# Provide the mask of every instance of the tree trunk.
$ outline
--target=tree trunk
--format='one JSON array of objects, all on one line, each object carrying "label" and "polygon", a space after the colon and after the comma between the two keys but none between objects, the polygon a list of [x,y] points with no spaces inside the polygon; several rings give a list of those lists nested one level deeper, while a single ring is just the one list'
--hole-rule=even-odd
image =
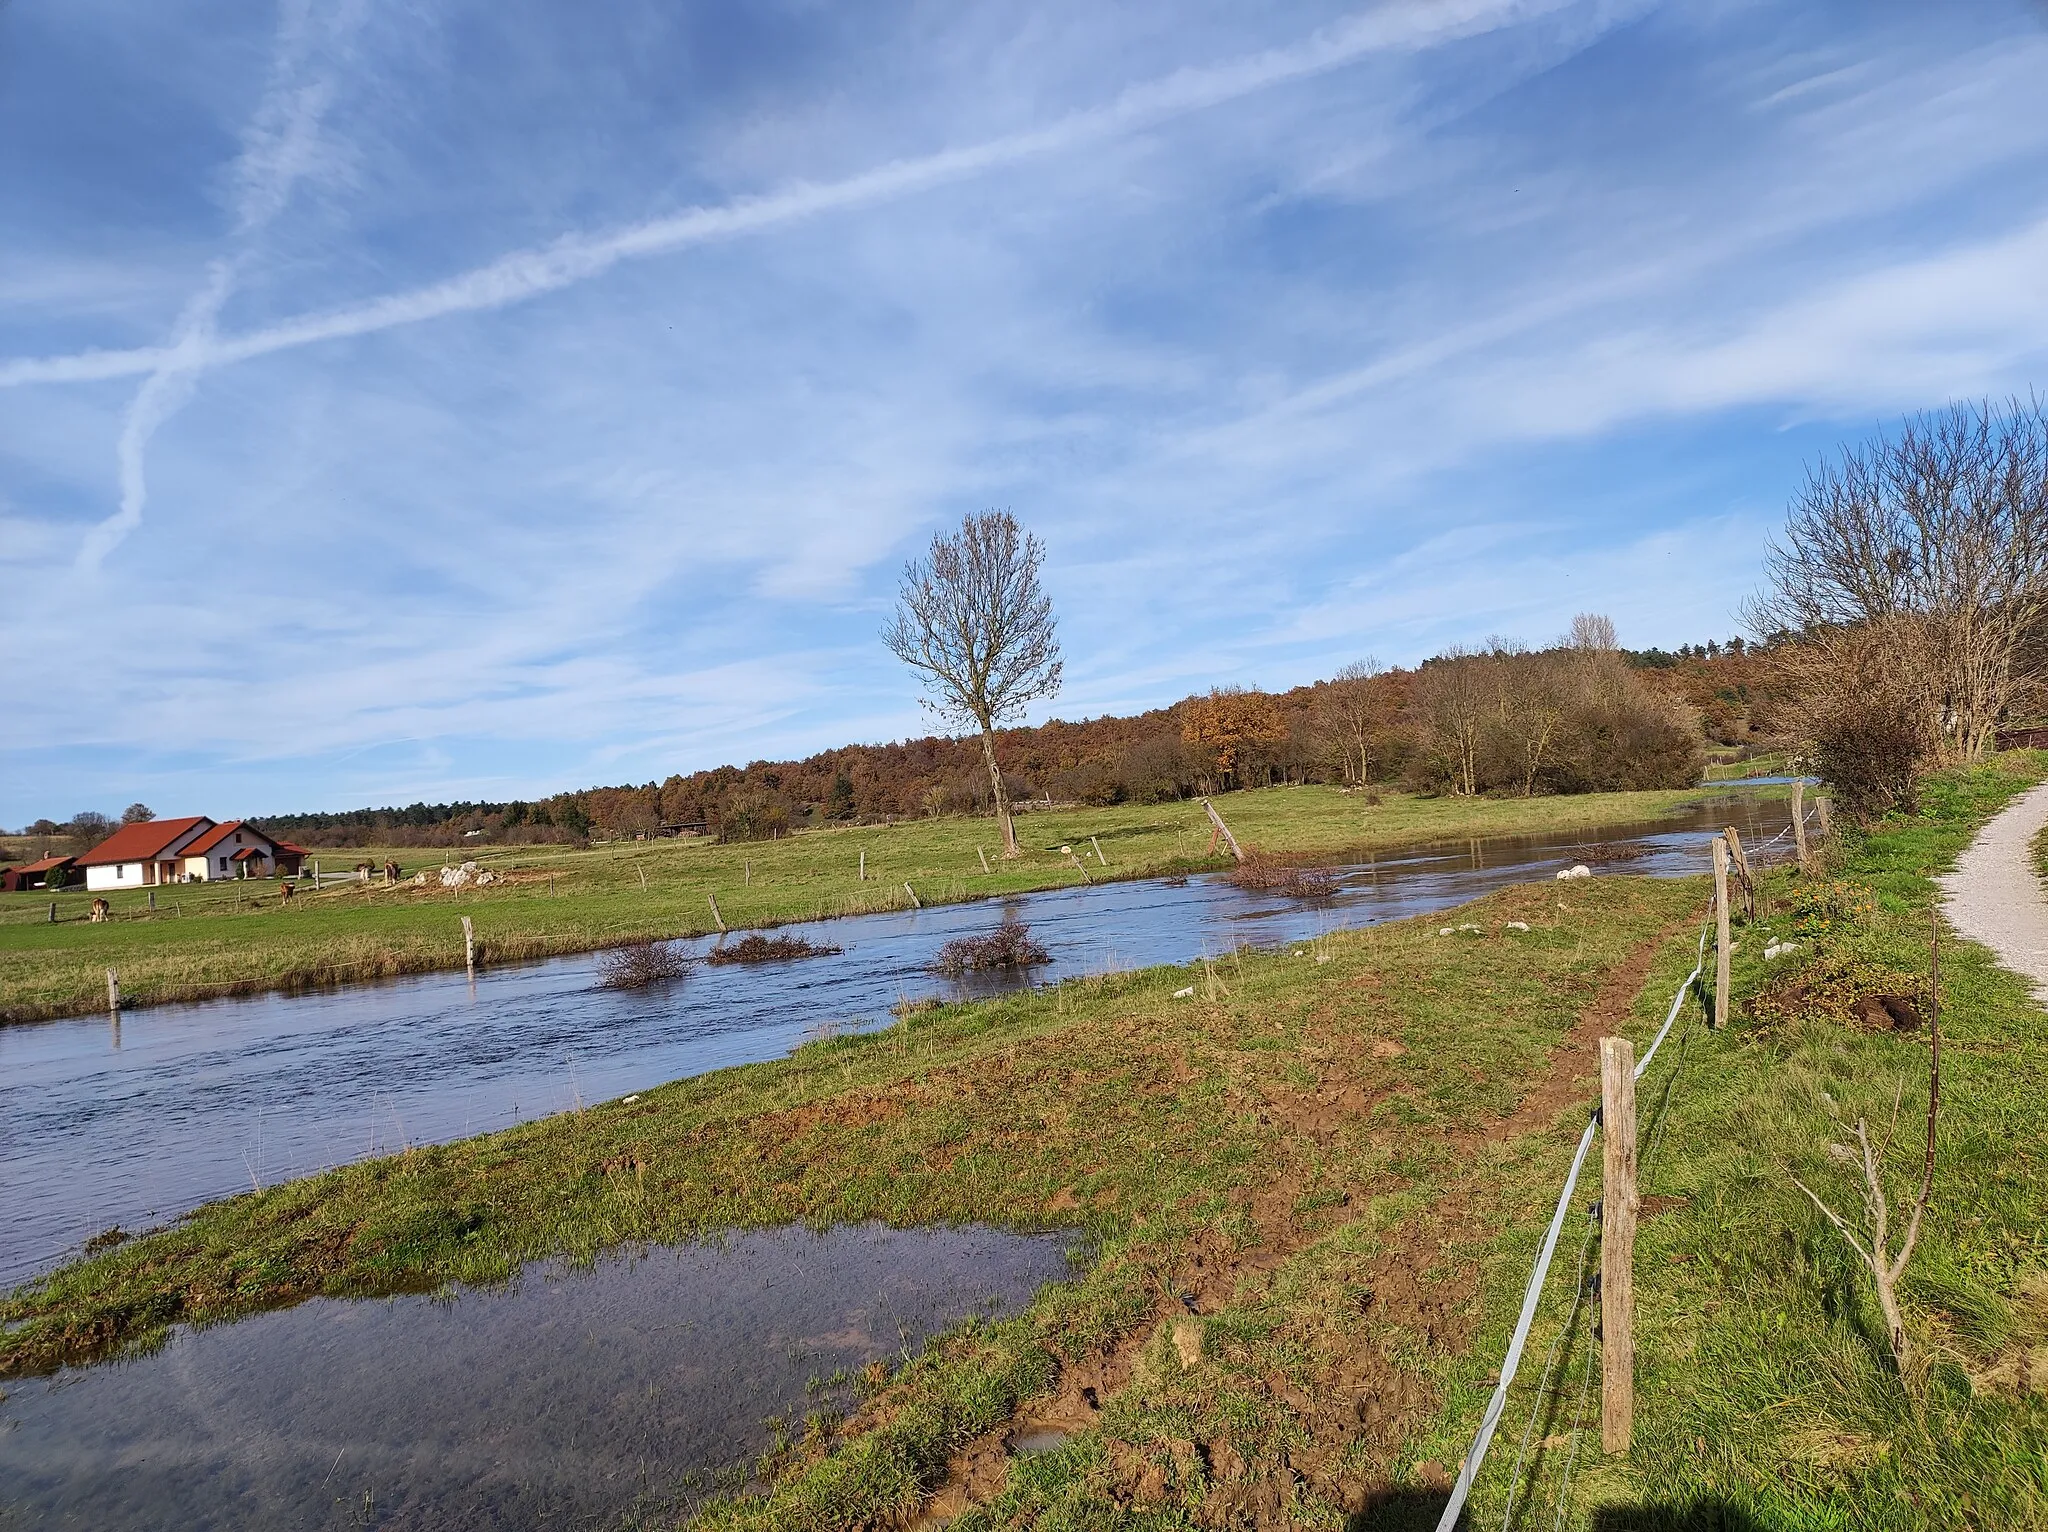
[{"label": "tree trunk", "polygon": [[984,725],[982,732],[982,742],[1004,845],[1002,855],[1006,858],[1015,858],[1020,854],[1010,810],[995,752],[992,729]]}]

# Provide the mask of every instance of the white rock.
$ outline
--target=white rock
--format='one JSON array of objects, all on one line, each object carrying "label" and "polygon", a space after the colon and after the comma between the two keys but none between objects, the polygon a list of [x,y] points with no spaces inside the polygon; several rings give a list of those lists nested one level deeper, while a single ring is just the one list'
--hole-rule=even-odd
[{"label": "white rock", "polygon": [[1192,998],[1195,992],[1193,987],[1189,986],[1178,990],[1174,992],[1172,997],[1177,999],[1184,998]]},{"label": "white rock", "polygon": [[1439,929],[1437,934],[1441,937],[1447,937],[1454,934],[1454,927],[1447,926]]},{"label": "white rock", "polygon": [[1505,924],[1505,930],[1528,933],[1531,929],[1527,922],[1517,921],[1510,921]]},{"label": "white rock", "polygon": [[639,1095],[635,1093],[622,1098],[623,1104],[630,1104],[640,1099]]},{"label": "white rock", "polygon": [[1556,875],[1557,880],[1572,880],[1589,878],[1593,875],[1587,866],[1581,864],[1559,871]]}]

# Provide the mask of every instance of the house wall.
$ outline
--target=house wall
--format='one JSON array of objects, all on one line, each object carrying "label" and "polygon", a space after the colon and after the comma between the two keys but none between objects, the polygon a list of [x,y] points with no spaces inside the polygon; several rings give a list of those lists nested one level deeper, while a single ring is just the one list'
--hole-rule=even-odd
[{"label": "house wall", "polygon": [[86,887],[88,891],[101,891],[143,887],[145,862],[136,861],[105,865],[91,865],[86,868]]}]

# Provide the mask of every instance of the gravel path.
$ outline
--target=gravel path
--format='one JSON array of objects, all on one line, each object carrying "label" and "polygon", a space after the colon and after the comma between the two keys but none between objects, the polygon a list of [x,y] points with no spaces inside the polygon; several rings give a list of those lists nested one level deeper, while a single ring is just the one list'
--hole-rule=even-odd
[{"label": "gravel path", "polygon": [[2048,822],[2048,784],[2030,791],[1989,822],[1960,857],[1954,871],[1935,880],[1943,891],[1942,910],[1957,932],[1990,948],[2004,966],[2034,981],[2035,996],[2048,1003],[2048,897],[2034,868],[2029,844]]}]

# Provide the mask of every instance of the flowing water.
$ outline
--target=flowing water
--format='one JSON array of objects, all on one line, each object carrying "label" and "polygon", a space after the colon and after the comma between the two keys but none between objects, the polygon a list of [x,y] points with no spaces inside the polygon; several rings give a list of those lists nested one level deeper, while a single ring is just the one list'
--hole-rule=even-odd
[{"label": "flowing water", "polygon": [[1634,845],[1643,855],[1605,870],[1673,876],[1705,870],[1709,836],[1731,822],[1755,845],[1786,827],[1786,804],[1733,793],[1675,818],[1566,836],[1502,838],[1416,847],[1343,869],[1335,898],[1314,904],[1240,890],[1221,877],[1098,883],[991,901],[834,920],[785,929],[846,950],[837,955],[766,966],[699,966],[685,980],[639,992],[600,989],[588,955],[461,976],[435,975],[328,991],[147,1008],[113,1022],[88,1017],[0,1029],[0,1283],[17,1282],[59,1261],[111,1224],[135,1231],[220,1196],[422,1142],[449,1140],[721,1067],[781,1056],[817,1030],[877,1025],[902,998],[975,992],[926,971],[941,943],[1017,918],[1054,957],[1026,982],[1187,960],[1245,945],[1275,946],[1338,929],[1447,909],[1507,883],[1552,877],[1588,841]]},{"label": "flowing water", "polygon": [[87,1527],[103,1532],[354,1527],[576,1529],[664,1524],[713,1489],[741,1484],[779,1416],[795,1436],[806,1412],[851,1402],[850,1376],[869,1361],[902,1357],[966,1316],[1015,1313],[1041,1284],[1070,1275],[1067,1237],[1010,1235],[976,1227],[909,1232],[865,1226],[742,1233],[717,1244],[651,1249],[576,1273],[536,1264],[509,1289],[377,1300],[315,1300],[228,1326],[177,1333],[159,1354],[12,1384],[0,1407],[0,1526]]}]

